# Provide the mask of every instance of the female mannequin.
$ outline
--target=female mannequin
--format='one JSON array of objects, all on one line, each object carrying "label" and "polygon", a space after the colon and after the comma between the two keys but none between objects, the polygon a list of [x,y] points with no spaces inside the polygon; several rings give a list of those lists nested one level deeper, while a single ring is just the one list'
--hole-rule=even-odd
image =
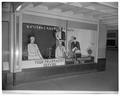
[{"label": "female mannequin", "polygon": [[42,55],[41,54],[37,45],[38,44],[34,44],[35,40],[35,38],[36,37],[32,36],[30,38],[30,43],[28,45],[28,59],[31,60],[39,59],[43,59]]}]

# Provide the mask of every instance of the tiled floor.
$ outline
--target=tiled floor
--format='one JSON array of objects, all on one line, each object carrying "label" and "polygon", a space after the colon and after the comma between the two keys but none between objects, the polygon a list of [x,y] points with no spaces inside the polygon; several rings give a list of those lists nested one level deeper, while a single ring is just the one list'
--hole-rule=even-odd
[{"label": "tiled floor", "polygon": [[54,79],[47,80],[34,82],[22,84],[16,86],[12,89],[19,90],[66,90],[70,91],[68,90],[86,91],[117,91],[118,89],[118,55],[117,57],[118,53],[116,50],[107,50],[106,58],[107,57],[106,71],[98,72],[94,72],[86,74],[78,74],[66,77],[62,77]]}]

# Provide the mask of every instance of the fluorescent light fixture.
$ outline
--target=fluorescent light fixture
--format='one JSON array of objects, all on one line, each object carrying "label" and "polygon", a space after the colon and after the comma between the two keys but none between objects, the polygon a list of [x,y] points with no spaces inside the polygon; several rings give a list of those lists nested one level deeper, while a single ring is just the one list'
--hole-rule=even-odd
[{"label": "fluorescent light fixture", "polygon": [[19,5],[16,9],[16,11],[19,11],[21,9],[22,5]]},{"label": "fluorescent light fixture", "polygon": [[61,3],[67,4],[69,2],[63,2]]},{"label": "fluorescent light fixture", "polygon": [[69,5],[77,6],[78,7],[82,7],[82,5],[81,4],[77,2],[72,2],[74,3],[69,3]]}]

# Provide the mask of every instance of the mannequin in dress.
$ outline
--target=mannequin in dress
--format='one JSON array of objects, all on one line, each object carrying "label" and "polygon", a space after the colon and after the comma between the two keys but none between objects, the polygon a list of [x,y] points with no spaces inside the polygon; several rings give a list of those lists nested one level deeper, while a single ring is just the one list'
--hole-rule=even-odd
[{"label": "mannequin in dress", "polygon": [[59,40],[59,44],[56,49],[55,52],[55,57],[58,58],[65,58],[66,54],[66,52],[65,48],[62,44],[62,40]]},{"label": "mannequin in dress", "polygon": [[33,43],[35,42],[35,38],[36,37],[32,36],[30,38],[30,43],[28,45],[28,59],[31,60],[39,59],[43,59],[42,55],[41,54],[37,45],[38,44]]}]

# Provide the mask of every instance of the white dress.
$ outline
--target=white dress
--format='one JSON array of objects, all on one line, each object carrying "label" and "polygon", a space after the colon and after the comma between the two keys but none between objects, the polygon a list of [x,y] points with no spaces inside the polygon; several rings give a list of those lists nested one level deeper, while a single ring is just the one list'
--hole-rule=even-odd
[{"label": "white dress", "polygon": [[55,53],[55,57],[58,58],[64,58],[65,54],[66,50],[65,52],[65,47],[63,46],[59,47],[59,45],[56,49]]},{"label": "white dress", "polygon": [[28,44],[28,59],[30,60],[39,59],[43,59],[42,55],[41,54],[37,45],[38,44]]}]

